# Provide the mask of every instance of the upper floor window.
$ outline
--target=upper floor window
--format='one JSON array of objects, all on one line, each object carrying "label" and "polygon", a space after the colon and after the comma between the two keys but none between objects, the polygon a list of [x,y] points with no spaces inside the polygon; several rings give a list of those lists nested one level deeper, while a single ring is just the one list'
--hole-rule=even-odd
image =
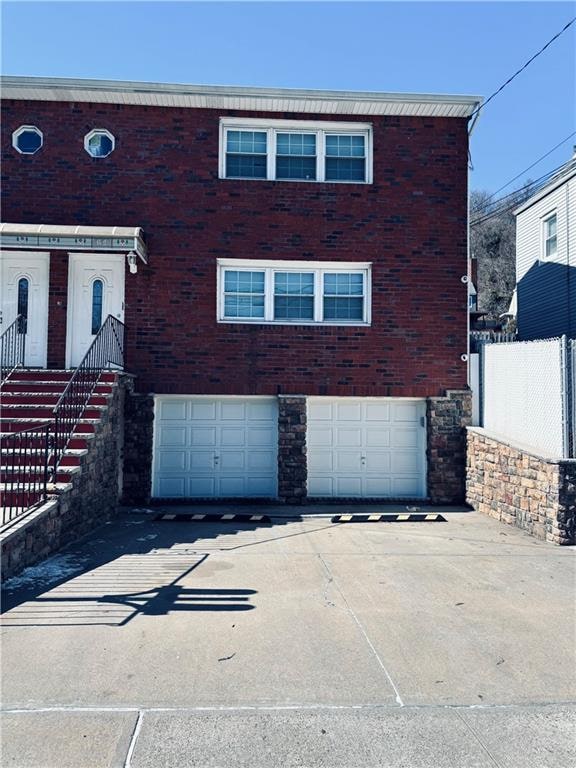
[{"label": "upper floor window", "polygon": [[549,259],[554,258],[557,252],[557,216],[555,213],[543,219],[543,254],[544,258]]},{"label": "upper floor window", "polygon": [[343,123],[287,120],[266,120],[250,118],[221,118],[220,156],[220,178],[229,178],[352,183],[372,183],[372,130],[370,125],[365,123]]},{"label": "upper floor window", "polygon": [[43,146],[43,134],[36,126],[24,125],[15,130],[12,135],[12,143],[14,147],[19,153],[31,155],[36,153]]},{"label": "upper floor window", "polygon": [[360,325],[370,323],[370,264],[330,262],[276,261],[222,259],[218,261],[219,281],[218,316],[219,322],[237,322]]},{"label": "upper floor window", "polygon": [[95,158],[99,158],[106,157],[114,151],[115,147],[115,137],[108,131],[104,129],[93,129],[84,137],[84,148],[89,155]]}]

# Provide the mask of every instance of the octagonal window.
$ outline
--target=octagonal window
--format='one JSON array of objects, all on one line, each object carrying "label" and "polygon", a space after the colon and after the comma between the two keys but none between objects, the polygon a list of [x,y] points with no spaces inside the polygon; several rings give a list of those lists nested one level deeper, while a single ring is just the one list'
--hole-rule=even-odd
[{"label": "octagonal window", "polygon": [[31,155],[36,153],[43,146],[43,134],[37,127],[26,125],[20,127],[12,133],[12,142],[14,147],[19,153]]},{"label": "octagonal window", "polygon": [[95,158],[100,158],[105,157],[111,154],[115,147],[115,137],[108,131],[104,129],[94,129],[88,133],[85,137],[84,143],[85,149],[89,155]]}]

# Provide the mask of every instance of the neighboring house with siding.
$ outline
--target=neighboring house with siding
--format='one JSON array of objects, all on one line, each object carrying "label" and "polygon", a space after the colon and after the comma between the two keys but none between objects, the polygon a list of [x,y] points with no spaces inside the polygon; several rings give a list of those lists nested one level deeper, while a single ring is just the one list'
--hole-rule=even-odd
[{"label": "neighboring house with siding", "polygon": [[125,322],[127,370],[135,376],[133,393],[127,395],[125,450],[141,459],[125,476],[124,499],[264,497],[295,501],[307,498],[401,498],[461,501],[464,494],[464,427],[471,411],[467,380],[467,172],[469,119],[480,103],[477,97],[236,88],[8,77],[3,80],[3,205],[2,266],[7,279],[3,302],[6,323],[19,311],[28,317],[28,366],[68,370],[78,365],[108,313]]},{"label": "neighboring house with siding", "polygon": [[554,337],[565,335],[576,337],[576,154],[544,187],[522,204],[516,211],[516,292],[509,311],[517,315],[518,339],[523,340]]}]

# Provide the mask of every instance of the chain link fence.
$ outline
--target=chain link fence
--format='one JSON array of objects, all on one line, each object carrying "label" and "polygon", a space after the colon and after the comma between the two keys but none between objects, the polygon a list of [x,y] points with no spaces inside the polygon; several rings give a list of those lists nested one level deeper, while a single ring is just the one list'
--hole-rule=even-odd
[{"label": "chain link fence", "polygon": [[575,387],[576,357],[576,341],[563,337],[538,341],[483,344],[480,348],[480,401],[481,425],[493,434],[545,457],[559,459],[574,457],[574,436],[576,432],[576,396]]}]

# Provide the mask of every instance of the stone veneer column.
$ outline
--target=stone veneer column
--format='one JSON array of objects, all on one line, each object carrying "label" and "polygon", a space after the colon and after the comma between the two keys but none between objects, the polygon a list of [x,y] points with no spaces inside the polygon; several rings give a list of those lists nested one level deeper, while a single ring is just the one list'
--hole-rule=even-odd
[{"label": "stone veneer column", "polygon": [[152,395],[146,394],[131,393],[126,395],[125,406],[123,485],[122,500],[123,504],[148,504],[151,496],[153,443],[154,411],[154,399]]},{"label": "stone veneer column", "polygon": [[471,425],[472,407],[472,396],[469,390],[448,391],[446,397],[431,397],[427,399],[427,459],[428,467],[427,478],[428,496],[433,503],[463,503],[465,498],[466,460],[466,427]]},{"label": "stone veneer column", "polygon": [[296,395],[282,395],[278,396],[279,406],[278,426],[279,430],[278,459],[278,496],[288,503],[299,504],[305,499],[307,492],[307,466],[306,443],[307,414],[306,409],[306,396]]}]

